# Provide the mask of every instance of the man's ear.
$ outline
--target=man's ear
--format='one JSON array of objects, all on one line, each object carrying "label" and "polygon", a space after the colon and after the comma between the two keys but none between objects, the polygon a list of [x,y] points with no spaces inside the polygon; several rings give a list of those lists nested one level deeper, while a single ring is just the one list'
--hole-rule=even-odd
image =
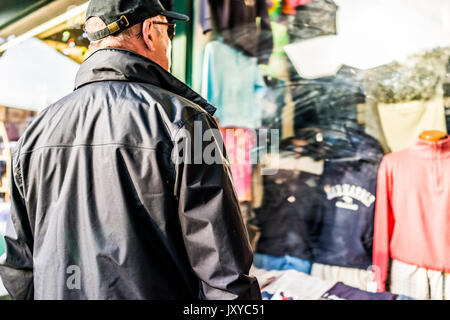
[{"label": "man's ear", "polygon": [[155,52],[154,40],[151,35],[153,30],[154,26],[151,19],[145,19],[142,25],[142,29],[143,39],[148,49],[149,50],[153,52],[154,50]]}]

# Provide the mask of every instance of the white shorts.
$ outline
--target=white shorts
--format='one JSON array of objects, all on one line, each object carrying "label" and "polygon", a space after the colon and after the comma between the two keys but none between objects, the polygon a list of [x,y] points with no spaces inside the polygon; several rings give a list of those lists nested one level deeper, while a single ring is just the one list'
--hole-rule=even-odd
[{"label": "white shorts", "polygon": [[395,260],[391,260],[387,284],[391,293],[404,295],[421,300],[450,300],[450,273],[446,273],[438,271],[430,270]]},{"label": "white shorts", "polygon": [[368,283],[373,280],[373,274],[371,271],[363,269],[341,267],[315,263],[312,265],[311,274],[312,276],[320,278],[324,280],[328,280],[340,282],[352,287],[367,291],[368,289]]}]

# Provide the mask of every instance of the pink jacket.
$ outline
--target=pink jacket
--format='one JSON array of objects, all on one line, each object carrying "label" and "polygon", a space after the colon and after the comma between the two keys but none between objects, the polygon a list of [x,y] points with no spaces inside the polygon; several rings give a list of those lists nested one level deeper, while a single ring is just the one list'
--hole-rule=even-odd
[{"label": "pink jacket", "polygon": [[404,150],[386,155],[381,163],[378,175],[377,198],[375,213],[375,221],[373,255],[373,264],[379,268],[382,276],[378,280],[378,290],[384,292],[390,258],[428,269],[446,272],[450,272],[450,138],[435,143],[418,139],[414,145]]}]

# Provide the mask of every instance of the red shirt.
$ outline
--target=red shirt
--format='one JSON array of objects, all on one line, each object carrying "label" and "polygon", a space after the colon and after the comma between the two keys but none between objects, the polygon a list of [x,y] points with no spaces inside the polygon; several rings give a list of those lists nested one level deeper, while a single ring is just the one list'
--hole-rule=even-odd
[{"label": "red shirt", "polygon": [[375,221],[373,255],[373,264],[380,269],[381,275],[378,284],[378,291],[384,291],[388,272],[389,258],[428,269],[446,272],[450,272],[450,138],[435,143],[418,139],[414,145],[404,150],[386,155],[381,163],[378,176],[377,199],[375,211]]}]

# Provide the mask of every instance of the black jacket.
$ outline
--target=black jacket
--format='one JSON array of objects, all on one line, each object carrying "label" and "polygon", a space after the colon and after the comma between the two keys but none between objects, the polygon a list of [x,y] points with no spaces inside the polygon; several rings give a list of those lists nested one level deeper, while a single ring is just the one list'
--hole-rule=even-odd
[{"label": "black jacket", "polygon": [[172,160],[172,151],[186,129],[191,134],[194,130],[194,121],[200,121],[203,131],[218,128],[211,114],[216,110],[202,98],[155,63],[133,52],[115,49],[104,49],[96,52],[83,63],[77,77],[75,91],[41,112],[21,138],[13,155],[12,208],[6,234],[6,253],[0,261],[0,274],[9,293],[15,299],[261,299],[257,280],[248,274],[252,261],[252,253],[227,164],[190,164]]}]

